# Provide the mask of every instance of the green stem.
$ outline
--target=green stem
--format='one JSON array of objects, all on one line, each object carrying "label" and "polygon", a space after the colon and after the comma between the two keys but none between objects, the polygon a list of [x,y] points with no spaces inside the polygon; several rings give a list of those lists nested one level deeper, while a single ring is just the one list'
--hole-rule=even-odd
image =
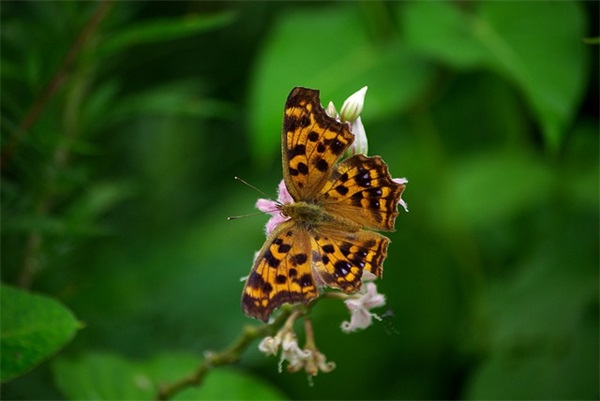
[{"label": "green stem", "polygon": [[63,60],[61,65],[43,91],[38,95],[21,121],[16,134],[4,148],[0,160],[0,169],[9,161],[19,140],[24,136],[38,118],[48,101],[52,98],[63,83],[72,64],[93,35],[101,22],[109,11],[113,4],[111,0],[105,0],[100,3],[93,15],[84,27],[80,34],[74,42]]},{"label": "green stem", "polygon": [[[65,100],[63,119],[63,140],[58,142],[52,157],[52,165],[58,171],[64,170],[67,166],[69,159],[71,143],[80,132],[80,113],[84,98],[93,76],[89,67],[83,66],[74,71],[69,81],[68,89]],[[33,124],[44,106],[56,92],[59,86],[64,82],[67,72],[84,46],[93,40],[94,34],[98,25],[110,7],[110,2],[104,1],[98,8],[70,49],[61,67],[55,74],[50,83],[38,97],[20,124],[19,135],[24,135]],[[30,288],[36,275],[40,269],[39,260],[44,238],[39,232],[33,230],[28,235],[24,251],[23,261],[18,279],[18,285],[23,288]],[[35,214],[41,218],[52,212],[55,189],[56,175],[53,175],[46,184],[42,193],[36,203]],[[14,143],[8,145],[6,149],[10,154]],[[2,162],[7,161],[6,154],[3,154]]]},{"label": "green stem", "polygon": [[263,337],[276,333],[288,320],[291,315],[298,312],[298,306],[294,307],[284,307],[272,323],[264,324],[260,326],[246,326],[243,330],[241,335],[231,344],[222,351],[218,352],[210,352],[206,354],[204,359],[199,365],[196,370],[189,375],[171,384],[164,384],[159,387],[157,397],[158,400],[167,400],[171,398],[176,394],[187,388],[200,385],[209,371],[213,368],[220,366],[234,364],[238,362],[242,354],[254,340]]}]

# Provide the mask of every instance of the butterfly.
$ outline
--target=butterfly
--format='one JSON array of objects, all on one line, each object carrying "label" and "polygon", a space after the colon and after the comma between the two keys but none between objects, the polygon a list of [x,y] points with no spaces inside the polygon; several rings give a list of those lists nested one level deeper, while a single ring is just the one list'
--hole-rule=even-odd
[{"label": "butterfly", "polygon": [[348,125],[327,115],[320,102],[318,90],[296,87],[290,92],[285,105],[282,134],[282,162],[285,185],[294,202],[277,205],[279,212],[289,218],[274,228],[256,257],[242,293],[242,309],[246,315],[266,322],[272,312],[283,304],[308,303],[319,296],[320,289],[326,286],[351,294],[360,289],[364,270],[381,277],[390,239],[370,230],[393,231],[399,201],[405,186],[392,180],[385,162],[378,156],[369,157],[360,154],[338,161],[355,139]]}]

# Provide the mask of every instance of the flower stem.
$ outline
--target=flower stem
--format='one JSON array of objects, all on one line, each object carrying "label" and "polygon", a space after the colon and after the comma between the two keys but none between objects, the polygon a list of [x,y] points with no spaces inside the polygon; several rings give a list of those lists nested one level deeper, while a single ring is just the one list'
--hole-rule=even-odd
[{"label": "flower stem", "polygon": [[272,335],[280,329],[288,320],[291,315],[299,313],[298,308],[282,308],[281,313],[277,316],[273,322],[257,326],[245,326],[242,333],[236,340],[223,350],[219,352],[210,352],[206,353],[204,358],[195,371],[189,375],[173,383],[160,385],[157,395],[157,400],[167,400],[187,388],[200,385],[204,379],[209,370],[218,366],[228,365],[237,363],[242,354],[255,339],[269,335]]}]

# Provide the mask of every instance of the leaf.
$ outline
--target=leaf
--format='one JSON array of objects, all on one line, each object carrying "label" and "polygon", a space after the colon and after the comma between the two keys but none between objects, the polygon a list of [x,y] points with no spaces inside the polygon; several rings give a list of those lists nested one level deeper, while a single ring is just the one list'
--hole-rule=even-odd
[{"label": "leaf", "polygon": [[598,346],[598,326],[594,327],[584,327],[573,333],[573,337],[560,344],[556,345],[546,353],[522,356],[493,355],[483,363],[472,379],[464,398],[478,400],[493,399],[502,400],[517,399],[526,400],[557,399],[574,400],[598,399],[598,381],[599,373],[597,355],[600,350]]},{"label": "leaf", "polygon": [[118,355],[97,353],[90,353],[79,359],[75,360],[63,358],[57,359],[53,364],[52,368],[56,383],[61,392],[69,399],[76,400],[152,400],[156,393],[150,378],[141,367]]},{"label": "leaf", "polygon": [[83,194],[73,202],[66,214],[69,221],[75,225],[80,225],[83,223],[91,225],[104,213],[115,207],[117,204],[131,195],[133,191],[130,184],[119,182],[98,182],[88,186]]},{"label": "leaf", "polygon": [[[77,360],[59,359],[53,365],[53,371],[58,387],[70,400],[99,400],[129,399],[150,400],[155,398],[159,386],[179,380],[191,374],[197,367],[200,359],[194,355],[172,353],[162,355],[145,362],[135,362],[113,354],[91,353]],[[287,399],[281,392],[259,379],[237,370],[226,368],[216,368],[209,372],[201,386],[188,388],[176,394],[174,399],[181,400],[193,399],[222,400],[240,399],[261,400]]]},{"label": "leaf", "polygon": [[228,25],[234,20],[235,14],[229,11],[210,15],[190,15],[184,18],[167,18],[136,24],[129,27],[106,38],[98,50],[104,56],[110,54],[124,51],[133,46],[141,44],[145,44],[168,41],[182,38],[202,33]]},{"label": "leaf", "polygon": [[2,284],[0,293],[1,317],[0,345],[2,350],[0,374],[0,381],[5,382],[29,371],[56,352],[70,341],[74,336],[79,324],[77,320],[69,310],[55,300],[45,296],[31,294]]},{"label": "leaf", "polygon": [[441,197],[444,201],[440,210],[439,220],[451,227],[466,223],[476,227],[486,227],[508,219],[527,209],[539,204],[547,198],[553,182],[551,170],[540,161],[523,154],[506,152],[491,152],[460,160],[450,172],[449,177]]},{"label": "leaf", "polygon": [[193,400],[197,399],[204,400],[283,400],[290,399],[281,392],[261,379],[252,376],[241,371],[229,368],[219,368],[211,372],[203,383],[201,387],[192,388],[174,397],[177,400]]},{"label": "leaf", "polygon": [[408,45],[413,47],[418,51],[424,53],[452,66],[462,69],[472,68],[483,64],[489,57],[487,50],[474,36],[468,15],[449,2],[412,2],[404,5],[399,10],[406,41]]},{"label": "leaf", "polygon": [[234,107],[230,103],[200,96],[203,91],[201,83],[197,80],[181,80],[161,85],[157,85],[146,91],[130,95],[116,103],[105,118],[109,123],[141,115],[165,116],[174,117],[192,117],[204,119],[214,117],[226,118],[234,114]]},{"label": "leaf", "polygon": [[[598,319],[597,312],[598,286],[597,255],[594,262],[585,260],[589,245],[575,237],[580,229],[568,228],[563,231],[570,240],[561,239],[561,244],[547,244],[539,250],[514,279],[494,284],[487,295],[489,308],[487,312],[490,320],[490,355],[475,372],[474,377],[468,389],[468,399],[596,399],[598,395]],[[560,247],[568,248],[574,255],[567,255]]]},{"label": "leaf", "polygon": [[[342,5],[334,7],[323,7],[316,14],[313,10],[298,9],[280,14],[278,21],[268,36],[263,50],[259,57],[252,85],[250,122],[252,135],[251,145],[254,159],[264,164],[273,157],[279,148],[281,127],[285,99],[293,87],[303,86],[321,90],[321,102],[325,107],[331,99],[339,110],[344,100],[365,85],[369,87],[362,116],[367,129],[370,122],[382,117],[391,115],[405,109],[425,90],[432,73],[431,66],[414,57],[402,44],[397,36],[392,36],[384,41],[377,41],[373,39],[356,6],[352,5]],[[306,28],[310,20],[310,29]]]},{"label": "leaf", "polygon": [[[278,400],[289,399],[283,393],[263,380],[248,374],[240,370],[227,367],[219,367],[210,371],[200,386],[189,388],[176,395],[173,399],[180,400]],[[172,382],[187,376],[197,368],[199,361],[198,357],[182,354],[166,354],[156,358],[147,364],[151,369],[151,375],[156,383]]]},{"label": "leaf", "polygon": [[480,2],[473,13],[469,14],[446,2],[412,2],[406,4],[401,17],[407,42],[414,48],[441,61],[462,69],[487,67],[503,75],[519,87],[524,94],[543,131],[548,148],[554,151],[559,147],[583,94],[588,66],[585,47],[581,41],[586,29],[584,16],[581,5],[576,2]]}]

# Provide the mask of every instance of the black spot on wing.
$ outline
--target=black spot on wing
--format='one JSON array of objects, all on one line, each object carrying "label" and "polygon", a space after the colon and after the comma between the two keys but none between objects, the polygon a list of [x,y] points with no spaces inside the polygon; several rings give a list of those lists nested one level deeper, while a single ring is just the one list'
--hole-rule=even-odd
[{"label": "black spot on wing", "polygon": [[344,143],[343,143],[337,139],[334,139],[331,144],[330,146],[330,150],[336,155],[337,155],[341,154],[344,150],[345,146]]},{"label": "black spot on wing", "polygon": [[291,245],[287,244],[280,244],[278,247],[278,251],[281,253],[286,253],[291,249]]},{"label": "black spot on wing", "polygon": [[359,186],[364,187],[370,187],[371,185],[371,178],[368,172],[366,171],[364,172],[360,172],[354,177],[355,181]]},{"label": "black spot on wing", "polygon": [[335,187],[336,192],[343,196],[347,194],[349,191],[348,187],[347,187],[343,185],[339,185]]},{"label": "black spot on wing", "polygon": [[312,275],[308,274],[304,274],[299,278],[298,283],[301,287],[305,287],[314,286]]},{"label": "black spot on wing", "polygon": [[279,266],[280,262],[281,261],[276,258],[275,258],[273,254],[271,252],[269,248],[265,253],[263,257],[263,258],[267,263],[270,267],[276,268]]},{"label": "black spot on wing", "polygon": [[310,126],[311,121],[309,117],[305,115],[303,115],[300,119],[298,123],[298,125],[302,128],[306,128],[309,124]]},{"label": "black spot on wing", "polygon": [[345,257],[349,257],[347,256],[351,253],[350,249],[352,244],[345,242],[339,247],[341,252],[344,256]]},{"label": "black spot on wing", "polygon": [[288,158],[291,159],[296,156],[299,155],[304,155],[306,152],[306,146],[303,144],[296,144],[295,146],[287,151]]},{"label": "black spot on wing", "polygon": [[338,261],[334,264],[335,274],[337,276],[345,276],[351,272],[352,265],[347,261]]},{"label": "black spot on wing", "polygon": [[322,247],[322,250],[326,253],[334,253],[335,249],[332,244],[327,244]]},{"label": "black spot on wing", "polygon": [[328,170],[329,166],[329,165],[323,158],[319,157],[315,159],[314,164],[318,171],[325,172]]},{"label": "black spot on wing", "polygon": [[307,137],[309,141],[314,142],[318,140],[319,136],[318,132],[312,131],[308,134],[308,137]]},{"label": "black spot on wing", "polygon": [[301,162],[297,164],[297,171],[301,174],[305,175],[308,174],[308,167],[305,163]]},{"label": "black spot on wing", "polygon": [[307,255],[305,254],[297,254],[292,256],[292,260],[295,265],[299,264],[301,265],[307,262]]}]

